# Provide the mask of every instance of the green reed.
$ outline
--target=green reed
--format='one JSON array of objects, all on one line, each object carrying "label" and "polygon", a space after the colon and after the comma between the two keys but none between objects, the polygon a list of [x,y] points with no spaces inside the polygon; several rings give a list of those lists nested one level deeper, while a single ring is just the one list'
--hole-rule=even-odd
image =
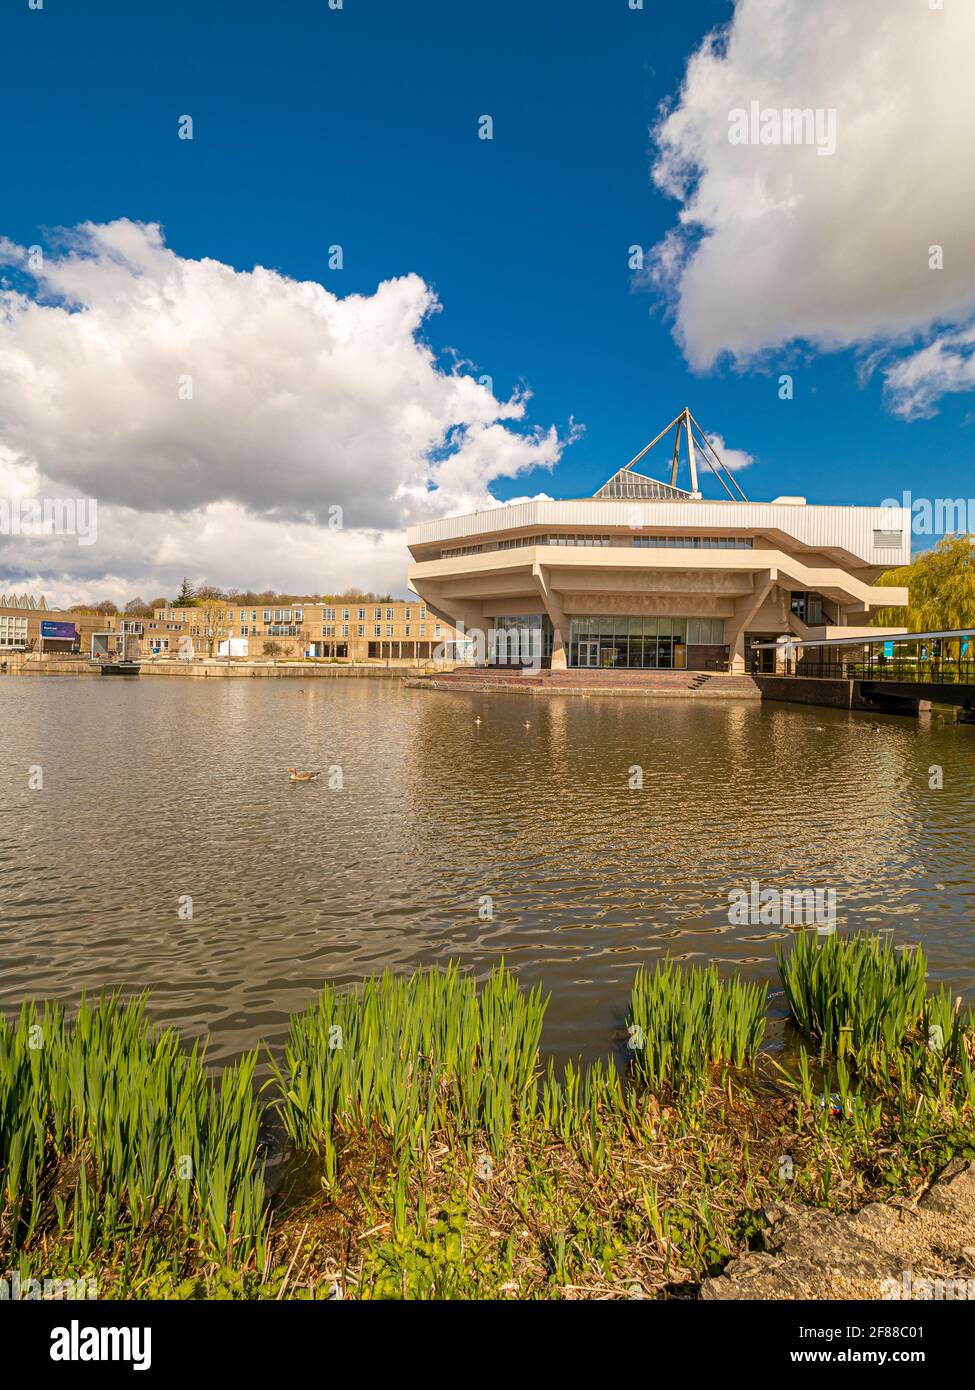
[{"label": "green reed", "polygon": [[803,932],[796,939],[788,955],[777,949],[776,956],[783,988],[794,1021],[806,1033],[817,1040],[824,1051],[836,1054],[850,1049],[860,1064],[879,1063],[896,1052],[922,1021],[925,1011],[926,961],[922,950],[900,951],[878,938],[829,936],[820,939],[814,932]]},{"label": "green reed", "polygon": [[671,960],[648,971],[641,967],[634,980],[628,1021],[629,1044],[636,1078],[649,1088],[665,1085],[676,1091],[700,1089],[707,1082],[712,1065],[725,1063],[739,1068],[753,1062],[764,1034],[767,987],[748,983],[736,977],[722,982],[715,966],[684,969]]},{"label": "green reed", "polygon": [[268,1217],[263,1174],[257,1155],[262,1109],[254,1091],[255,1053],[224,1071],[219,1083],[209,1078],[200,1047],[184,1052],[175,1029],[156,1030],[146,1015],[144,998],[124,1004],[112,995],[92,1004],[83,998],[75,1018],[68,1024],[61,1006],[25,1004],[14,1026],[0,1019],[0,1190],[0,1231],[7,1232],[0,1257],[22,1249],[38,1234],[67,1240],[77,1261],[114,1242],[154,1240],[170,1251],[192,1242],[196,1249],[232,1264],[261,1255]]},{"label": "green reed", "polygon": [[538,1053],[546,1002],[538,988],[526,994],[504,966],[492,972],[479,993],[473,980],[451,965],[444,970],[419,971],[405,979],[388,974],[368,980],[359,992],[339,993],[327,986],[306,1012],[293,1016],[283,1066],[270,1062],[278,1084],[281,1120],[296,1149],[320,1149],[327,1178],[335,1178],[335,1134],[379,1129],[397,1150],[424,1151],[434,1133],[449,1128],[464,1139],[482,1130],[499,1147],[511,1133],[518,1117],[537,1106]]}]

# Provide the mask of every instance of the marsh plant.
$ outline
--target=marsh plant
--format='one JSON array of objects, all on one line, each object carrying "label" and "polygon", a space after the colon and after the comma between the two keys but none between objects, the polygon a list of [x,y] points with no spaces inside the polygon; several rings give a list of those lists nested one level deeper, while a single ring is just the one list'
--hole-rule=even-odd
[{"label": "marsh plant", "polygon": [[443,971],[421,969],[407,979],[386,974],[366,982],[360,991],[341,994],[327,986],[310,1009],[293,1017],[283,1067],[271,1062],[280,1092],[280,1113],[288,1135],[297,1148],[321,1148],[329,1175],[335,1174],[334,1138],[339,1131],[377,1130],[398,1150],[424,1151],[434,1134],[450,1126],[455,1134],[470,1139],[483,1129],[496,1147],[504,1143],[523,1107],[536,1105],[538,1053],[546,1002],[537,988],[527,994],[503,966],[491,974],[478,994],[475,982],[452,965]]},{"label": "marsh plant", "polygon": [[754,1061],[765,1031],[767,988],[734,978],[723,983],[715,967],[683,969],[674,962],[666,962],[649,971],[640,968],[633,983],[628,1025],[629,1043],[638,1080],[652,1088],[665,1084],[674,1091],[699,1089],[706,1084],[713,1066],[724,1063],[740,1068]]},{"label": "marsh plant", "polygon": [[11,1262],[37,1239],[62,1244],[78,1268],[97,1251],[119,1244],[130,1252],[173,1254],[192,1244],[200,1254],[232,1265],[260,1255],[267,1222],[264,1180],[256,1149],[261,1110],[254,1088],[255,1055],[250,1054],[215,1080],[209,1076],[200,1047],[185,1052],[174,1029],[156,1030],[146,1015],[144,998],[124,1004],[112,996],[92,1003],[83,998],[70,1024],[59,1005],[25,1005],[14,1025],[0,1019],[0,1181],[4,1208],[0,1220],[0,1259]]},{"label": "marsh plant", "polygon": [[837,935],[820,938],[808,932],[797,937],[789,954],[777,951],[779,974],[792,1017],[802,1030],[833,1054],[849,1047],[862,1058],[898,1048],[921,1020],[926,998],[926,960],[920,949],[900,951],[876,938],[843,938]]},{"label": "marsh plant", "polygon": [[[696,1281],[745,1245],[788,1176],[790,1199],[849,1210],[887,1191],[913,1194],[954,1155],[975,1156],[973,1018],[942,991],[927,994],[924,955],[875,940],[806,933],[778,961],[799,1046],[791,1064],[762,1052],[767,989],[668,961],[635,973],[629,1002],[626,1049],[591,1064],[540,1064],[546,998],[500,966],[479,986],[455,967],[371,979],[354,991],[326,987],[308,1009],[292,1017],[289,1039],[259,1092],[253,1054],[213,1079],[201,1051],[150,1025],[143,1000],[84,1002],[70,1023],[58,1006],[25,1006],[15,1024],[0,1023],[0,1257],[21,1279],[97,1272],[102,1296],[337,1297],[634,1296]],[[296,1170],[311,1167],[312,1187],[265,1190],[260,1134],[282,1130]]]}]

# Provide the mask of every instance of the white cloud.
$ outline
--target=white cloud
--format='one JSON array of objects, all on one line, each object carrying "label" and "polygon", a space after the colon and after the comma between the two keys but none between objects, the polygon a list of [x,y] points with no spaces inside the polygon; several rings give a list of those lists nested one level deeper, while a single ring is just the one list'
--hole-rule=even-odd
[{"label": "white cloud", "polygon": [[720,434],[712,433],[706,436],[720,459],[734,475],[756,462],[753,456],[745,450],[728,447]]},{"label": "white cloud", "polygon": [[[422,336],[425,323],[439,308],[434,292],[416,274],[385,282],[373,294],[339,297],[316,282],[298,282],[263,267],[243,272],[214,260],[184,259],[166,247],[160,228],[124,221],[78,227],[30,273],[26,250],[0,238],[0,258],[18,272],[0,288],[0,483],[10,494],[94,496],[99,504],[99,539],[84,554],[65,537],[24,540],[0,537],[0,575],[45,580],[54,593],[98,593],[98,576],[116,576],[125,589],[168,589],[185,572],[216,582],[315,590],[348,584],[403,590],[406,562],[403,529],[414,518],[493,505],[491,484],[558,461],[565,443],[554,429],[526,429],[526,393],[502,400],[459,366],[444,371]],[[336,506],[342,510],[343,530],[324,527]],[[36,286],[24,288],[23,274],[32,273]]]},{"label": "white cloud", "polygon": [[942,395],[975,389],[975,324],[961,331],[941,335],[921,349],[887,366],[884,372],[884,384],[896,412],[907,418],[928,417],[936,413],[936,403]]},{"label": "white cloud", "polygon": [[[938,334],[966,326],[975,315],[975,184],[969,175],[975,119],[975,88],[970,71],[975,42],[975,3],[948,3],[938,10],[919,0],[738,0],[728,29],[710,34],[689,61],[679,100],[656,128],[655,182],[681,203],[678,223],[657,247],[653,275],[673,296],[677,335],[692,366],[705,370],[727,353],[741,365],[800,340],[826,350],[879,346],[893,353],[926,348]],[[836,112],[836,152],[823,157],[813,145],[732,144],[729,114],[755,102],[764,110],[819,109]],[[971,382],[950,335],[937,353],[899,371],[895,364],[885,377],[894,408],[910,415],[918,401],[928,411],[942,389],[967,389]],[[932,246],[943,247],[944,269],[928,268]],[[926,383],[919,398],[915,382],[920,376]]]}]

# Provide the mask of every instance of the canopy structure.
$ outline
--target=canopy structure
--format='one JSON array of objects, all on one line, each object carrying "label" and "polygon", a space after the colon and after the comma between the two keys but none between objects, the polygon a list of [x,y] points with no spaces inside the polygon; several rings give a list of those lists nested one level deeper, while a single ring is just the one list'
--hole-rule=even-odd
[{"label": "canopy structure", "polygon": [[[716,476],[730,499],[734,501],[748,501],[730,470],[721,459],[712,443],[686,406],[664,429],[598,489],[594,496],[600,498],[622,498],[668,500],[695,500],[701,498],[698,479],[698,454]],[[669,482],[665,483],[642,472],[636,472],[634,466],[672,432],[674,431]],[[685,454],[690,485],[689,489],[678,487],[678,480]]]}]

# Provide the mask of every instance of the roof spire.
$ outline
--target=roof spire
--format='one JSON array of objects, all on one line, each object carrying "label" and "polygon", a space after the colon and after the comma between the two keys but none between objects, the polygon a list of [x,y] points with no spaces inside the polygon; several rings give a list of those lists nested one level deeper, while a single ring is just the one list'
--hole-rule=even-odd
[{"label": "roof spire", "polygon": [[[697,500],[701,498],[698,479],[698,453],[718,479],[730,499],[735,501],[747,499],[732,473],[721,459],[711,440],[706,435],[686,405],[679,414],[596,492],[595,497],[620,497],[686,500]],[[673,430],[674,441],[669,484],[634,470],[634,466]],[[678,487],[682,436],[685,441],[690,485],[689,490]]]}]

